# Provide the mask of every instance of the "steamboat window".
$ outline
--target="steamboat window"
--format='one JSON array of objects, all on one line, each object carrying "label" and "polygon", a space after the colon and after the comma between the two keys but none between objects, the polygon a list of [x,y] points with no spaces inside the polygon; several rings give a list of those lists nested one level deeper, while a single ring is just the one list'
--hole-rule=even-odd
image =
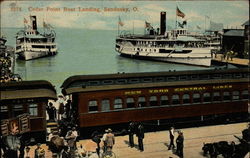
[{"label": "steamboat window", "polygon": [[130,98],[132,97],[126,99],[127,108],[134,108],[135,106],[134,98]]},{"label": "steamboat window", "polygon": [[23,106],[21,105],[14,105],[13,107],[13,111],[14,117],[19,116],[17,115],[23,114]]},{"label": "steamboat window", "polygon": [[138,107],[145,107],[146,105],[146,101],[145,97],[142,96],[138,98]]},{"label": "steamboat window", "polygon": [[121,98],[116,98],[114,101],[114,109],[121,109],[122,107],[122,105],[123,103]]},{"label": "steamboat window", "polygon": [[179,77],[180,81],[187,80],[189,80],[189,77],[187,76],[181,76]]},{"label": "steamboat window", "polygon": [[190,95],[188,94],[184,94],[182,98],[183,98],[183,104],[189,104],[190,102]]},{"label": "steamboat window", "polygon": [[223,78],[232,78],[232,74],[223,74]]},{"label": "steamboat window", "polygon": [[169,103],[168,96],[161,96],[160,99],[160,105],[169,105]]},{"label": "steamboat window", "polygon": [[90,103],[88,105],[89,109],[89,113],[90,112],[98,111],[98,105],[96,100],[92,100],[88,102]]},{"label": "steamboat window", "polygon": [[101,103],[102,104],[101,107],[101,111],[109,111],[110,109],[110,100],[106,99],[103,99]]},{"label": "steamboat window", "polygon": [[180,95],[176,94],[172,96],[172,104],[180,104],[180,101],[179,96]]},{"label": "steamboat window", "polygon": [[9,118],[8,115],[8,106],[4,105],[5,106],[0,106],[0,115],[1,113],[0,117],[2,119],[0,120]]},{"label": "steamboat window", "polygon": [[242,90],[242,99],[249,99],[249,94],[248,90],[244,90],[243,92]]},{"label": "steamboat window", "polygon": [[213,101],[220,101],[221,99],[220,92],[214,92],[213,95]]},{"label": "steamboat window", "polygon": [[31,104],[27,107],[29,108],[28,111],[29,109],[29,114],[33,116],[38,116],[38,105],[36,104]]},{"label": "steamboat window", "polygon": [[232,99],[235,100],[239,100],[239,91],[233,91],[232,94]]},{"label": "steamboat window", "polygon": [[226,101],[230,101],[231,99],[230,93],[226,91],[227,92],[223,92],[223,100]]},{"label": "steamboat window", "polygon": [[155,96],[151,96],[149,100],[150,102],[150,106],[157,106],[157,97]]},{"label": "steamboat window", "polygon": [[193,103],[200,103],[201,101],[201,97],[199,93],[194,93],[193,96]]},{"label": "steamboat window", "polygon": [[207,92],[203,94],[203,101],[206,102],[211,102],[211,97],[210,93]]}]

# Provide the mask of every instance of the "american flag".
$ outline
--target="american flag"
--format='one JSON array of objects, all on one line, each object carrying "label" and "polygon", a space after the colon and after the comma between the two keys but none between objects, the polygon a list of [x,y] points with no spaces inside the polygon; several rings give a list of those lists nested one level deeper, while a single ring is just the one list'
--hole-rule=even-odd
[{"label": "american flag", "polygon": [[176,15],[183,18],[185,17],[185,14],[179,10],[178,6],[176,10]]},{"label": "american flag", "polygon": [[149,28],[152,27],[150,23],[146,21],[145,22],[145,28]]},{"label": "american flag", "polygon": [[24,19],[24,23],[27,24],[28,22],[28,21],[25,17]]},{"label": "american flag", "polygon": [[121,26],[125,25],[124,24],[121,20],[120,15],[119,18],[118,24]]}]

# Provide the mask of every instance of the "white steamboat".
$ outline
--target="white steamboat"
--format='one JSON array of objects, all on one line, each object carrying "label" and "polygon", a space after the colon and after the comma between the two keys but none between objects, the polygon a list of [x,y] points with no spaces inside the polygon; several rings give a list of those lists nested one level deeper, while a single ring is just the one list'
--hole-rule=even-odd
[{"label": "white steamboat", "polygon": [[[47,28],[46,29],[43,34],[39,33],[37,29],[36,18],[36,16],[31,16],[31,22],[32,26],[18,32],[16,38],[16,48],[15,53],[19,55],[19,58],[26,60],[29,60],[38,58],[46,56],[52,56],[57,54],[57,46],[55,40],[56,35],[55,31]],[[44,25],[46,25],[45,22]]]},{"label": "white steamboat", "polygon": [[186,29],[177,29],[169,31],[166,31],[166,24],[165,20],[166,20],[165,12],[161,12],[161,24],[160,33],[157,33],[153,30],[149,30],[149,34],[139,35],[134,35],[128,34],[130,35],[123,34],[119,35],[116,39],[116,51],[122,56],[141,59],[155,60],[160,61],[177,63],[195,65],[210,67],[211,63],[211,51],[213,48],[207,45],[205,40],[200,39],[189,36]]}]

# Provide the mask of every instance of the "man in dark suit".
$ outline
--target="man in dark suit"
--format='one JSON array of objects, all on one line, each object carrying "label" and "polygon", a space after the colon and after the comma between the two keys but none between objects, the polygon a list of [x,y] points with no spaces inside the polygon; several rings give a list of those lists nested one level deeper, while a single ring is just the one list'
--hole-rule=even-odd
[{"label": "man in dark suit", "polygon": [[175,148],[174,141],[174,127],[171,127],[169,131],[170,138],[170,142],[168,150],[171,150],[172,147]]},{"label": "man in dark suit", "polygon": [[129,143],[130,147],[134,147],[134,139],[133,135],[135,134],[135,129],[136,125],[135,122],[130,122],[129,125],[128,129],[129,137]]},{"label": "man in dark suit", "polygon": [[140,122],[137,129],[137,133],[138,141],[139,149],[141,152],[144,151],[143,143],[144,133],[144,128],[142,124]]},{"label": "man in dark suit", "polygon": [[180,131],[178,131],[178,136],[176,140],[177,147],[176,154],[181,158],[183,158],[183,150],[184,144],[183,146],[184,142],[184,137],[182,132]]}]

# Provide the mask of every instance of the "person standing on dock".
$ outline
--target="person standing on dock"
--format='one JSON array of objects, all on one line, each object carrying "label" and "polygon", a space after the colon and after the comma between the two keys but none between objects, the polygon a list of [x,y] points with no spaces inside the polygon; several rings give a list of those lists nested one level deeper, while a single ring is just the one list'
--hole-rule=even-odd
[{"label": "person standing on dock", "polygon": [[53,103],[49,102],[49,105],[46,109],[49,116],[49,120],[54,121],[56,116],[56,109],[53,105]]},{"label": "person standing on dock", "polygon": [[170,136],[170,143],[168,149],[169,150],[171,150],[173,146],[173,150],[175,148],[174,141],[174,127],[171,127],[169,131],[169,136],[170,134],[169,138]]},{"label": "person standing on dock", "polygon": [[134,138],[136,123],[134,122],[130,122],[129,125],[128,129],[129,137],[129,145],[130,147],[134,147]]},{"label": "person standing on dock", "polygon": [[184,137],[182,132],[180,131],[178,131],[178,136],[176,140],[177,147],[176,154],[181,158],[183,158],[183,153],[184,141]]},{"label": "person standing on dock", "polygon": [[138,140],[139,149],[141,152],[144,151],[143,141],[144,137],[144,128],[142,124],[143,123],[139,123],[137,130],[137,134]]}]

